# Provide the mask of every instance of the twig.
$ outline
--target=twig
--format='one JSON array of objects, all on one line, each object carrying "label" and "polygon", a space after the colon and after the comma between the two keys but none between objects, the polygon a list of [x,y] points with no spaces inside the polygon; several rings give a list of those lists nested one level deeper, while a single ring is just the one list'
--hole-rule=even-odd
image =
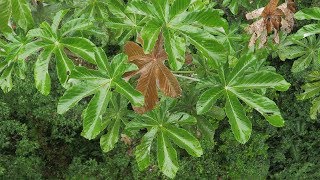
[{"label": "twig", "polygon": [[174,74],[175,76],[180,78],[187,79],[193,81],[199,82],[202,80],[195,78],[189,77],[180,75]]}]

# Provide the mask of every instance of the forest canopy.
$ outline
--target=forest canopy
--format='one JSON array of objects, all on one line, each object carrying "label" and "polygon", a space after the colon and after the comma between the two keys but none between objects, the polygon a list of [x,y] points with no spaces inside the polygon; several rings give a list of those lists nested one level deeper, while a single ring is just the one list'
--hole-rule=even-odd
[{"label": "forest canopy", "polygon": [[0,178],[27,179],[69,178],[118,179],[203,179],[214,178],[239,179],[243,178],[274,179],[304,179],[319,178],[320,123],[317,116],[320,111],[320,4],[317,0],[261,0],[255,1],[241,0],[49,0],[1,0],[0,5],[0,134]]}]

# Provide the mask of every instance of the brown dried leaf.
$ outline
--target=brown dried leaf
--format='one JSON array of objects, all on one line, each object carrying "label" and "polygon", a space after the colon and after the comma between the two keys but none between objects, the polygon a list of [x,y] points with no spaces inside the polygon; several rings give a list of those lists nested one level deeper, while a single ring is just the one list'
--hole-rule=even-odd
[{"label": "brown dried leaf", "polygon": [[283,18],[282,21],[282,25],[281,30],[287,33],[290,33],[292,31],[294,24],[294,12],[290,10],[288,5],[290,5],[285,3],[281,5],[278,8],[282,10],[285,16],[284,20]]},{"label": "brown dried leaf", "polygon": [[265,7],[263,13],[262,11],[262,15],[264,18],[263,14],[269,15],[267,14],[272,14],[275,9],[277,8],[279,1],[280,0],[270,0],[269,2]]},{"label": "brown dried leaf", "polygon": [[249,20],[255,19],[260,17],[262,13],[264,10],[264,8],[259,8],[261,9],[257,9],[251,12],[246,14],[246,19]]},{"label": "brown dried leaf", "polygon": [[264,8],[261,8],[246,14],[246,17],[248,20],[260,17],[262,18],[252,24],[246,29],[249,34],[252,34],[249,44],[249,46],[253,46],[257,41],[260,38],[259,48],[263,47],[266,44],[268,35],[269,33],[274,32],[274,43],[280,43],[279,31],[281,30],[286,33],[290,33],[292,31],[294,23],[294,17],[295,5],[293,0],[289,0],[285,3],[278,6],[279,0],[271,0]]},{"label": "brown dried leaf", "polygon": [[138,71],[131,72],[126,74],[126,79],[130,79],[134,75],[138,74],[141,76],[138,80],[137,87],[136,89],[142,93],[145,97],[145,103],[143,107],[134,107],[134,110],[139,113],[144,113],[148,111],[153,109],[159,100],[157,87],[167,96],[173,97],[177,97],[181,95],[181,89],[178,82],[176,78],[168,68],[164,65],[164,61],[167,60],[168,56],[163,47],[163,38],[161,34],[151,54],[145,54],[141,46],[133,42],[128,42],[125,46],[124,51],[129,57],[129,61],[135,64],[139,67]]},{"label": "brown dried leaf", "polygon": [[287,6],[289,10],[293,13],[297,12],[296,11],[296,5],[294,1],[295,0],[288,0],[287,2]]},{"label": "brown dried leaf", "polygon": [[130,146],[132,143],[132,141],[130,137],[125,134],[121,134],[121,141],[125,143],[126,145]]},{"label": "brown dried leaf", "polygon": [[272,29],[279,30],[281,26],[281,19],[283,15],[283,14],[282,10],[278,9],[277,7],[279,0],[271,0],[267,6],[264,9],[261,15],[261,17],[263,17],[265,25],[266,25],[267,31],[269,33],[270,33],[274,30]]},{"label": "brown dried leaf", "polygon": [[262,47],[267,41],[267,33],[266,26],[263,19],[261,19],[257,21],[249,26],[247,30],[248,32],[248,33],[252,34],[249,44],[249,47],[253,46],[259,38],[261,39],[260,43],[260,47]]},{"label": "brown dried leaf", "polygon": [[140,79],[139,77],[138,83],[136,89],[142,93],[144,95],[145,99],[144,103],[145,103],[143,107],[134,107],[134,110],[139,113],[141,114],[153,109],[156,104],[158,101],[157,83],[156,73],[156,69],[153,63],[151,62],[146,68],[145,72],[141,72]]},{"label": "brown dried leaf", "polygon": [[191,54],[190,53],[186,53],[186,59],[185,63],[189,65],[192,64],[193,60],[193,58]]},{"label": "brown dried leaf", "polygon": [[173,97],[177,97],[181,95],[181,90],[179,84],[179,83],[176,78],[166,66],[162,63],[158,63],[157,66],[158,67],[157,70],[158,77],[159,89],[167,96]]}]

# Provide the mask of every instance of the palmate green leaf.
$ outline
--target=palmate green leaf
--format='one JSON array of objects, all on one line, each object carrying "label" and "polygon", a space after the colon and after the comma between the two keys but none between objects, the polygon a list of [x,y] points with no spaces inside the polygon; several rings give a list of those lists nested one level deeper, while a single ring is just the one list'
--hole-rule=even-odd
[{"label": "palmate green leaf", "polygon": [[157,141],[157,157],[158,165],[163,173],[170,178],[174,178],[178,169],[178,163],[176,151],[171,143],[173,143],[184,149],[191,155],[197,157],[201,156],[203,153],[200,143],[191,133],[184,129],[179,126],[186,125],[195,124],[197,119],[187,114],[182,112],[172,113],[167,113],[171,103],[169,100],[165,100],[159,107],[145,114],[138,116],[133,120],[127,124],[126,129],[131,131],[136,130],[147,128],[148,132],[144,135],[141,141],[140,145],[138,145],[135,151],[136,160],[137,160],[140,170],[146,169],[150,164],[150,160],[152,143],[156,137]]},{"label": "palmate green leaf", "polygon": [[[306,38],[299,40],[292,40],[292,42],[291,43],[287,43],[287,45],[281,47],[278,52],[279,56],[282,60],[289,59],[293,59],[298,58],[298,59],[294,61],[291,71],[294,73],[297,73],[302,71],[310,67],[315,68],[316,68],[320,67],[319,55],[320,49],[319,51],[320,45],[320,38],[317,38],[314,34],[313,36],[309,36]],[[309,66],[312,64],[314,66]]]},{"label": "palmate green leaf", "polygon": [[[96,55],[100,65],[103,64],[102,68],[107,67],[106,69],[91,70],[81,67],[76,67],[71,75],[71,78],[80,82],[67,89],[64,95],[60,99],[58,105],[58,113],[63,114],[78,103],[78,102],[84,98],[94,94],[87,107],[84,111],[82,116],[83,118],[83,130],[82,134],[85,138],[90,139],[96,138],[109,124],[112,127],[106,135],[101,140],[101,145],[105,152],[112,149],[118,140],[119,124],[121,122],[114,122],[119,120],[119,118],[104,118],[109,103],[114,93],[113,90],[114,89],[125,97],[127,97],[131,103],[137,106],[142,105],[144,101],[143,96],[126,82],[117,74],[124,74],[127,70],[128,64],[126,55],[120,54],[114,57],[110,64],[107,59],[101,59],[106,57],[103,50],[99,48]],[[112,69],[116,72],[111,73],[109,72],[110,68],[114,62],[120,62],[119,67]],[[109,119],[115,120],[113,122]]]},{"label": "palmate green leaf", "polygon": [[243,77],[244,74],[247,69],[248,71],[248,68],[252,67],[252,66],[257,60],[256,56],[255,56],[251,53],[250,53],[243,55],[239,60],[239,61],[228,76],[227,81],[229,85],[234,83],[237,82],[237,78],[242,77]]},{"label": "palmate green leaf", "polygon": [[[205,91],[200,97],[197,104],[197,113],[200,114],[206,113],[211,108],[212,108],[215,102],[222,97],[226,100],[225,105],[225,111],[235,138],[241,143],[246,143],[249,139],[251,134],[252,128],[251,122],[246,115],[245,109],[242,105],[240,101],[241,100],[252,108],[256,110],[265,117],[268,122],[273,126],[280,127],[284,125],[284,120],[275,102],[264,96],[256,93],[259,90],[264,90],[268,88],[272,88],[281,91],[286,91],[291,85],[280,75],[269,70],[255,70],[251,67],[255,67],[259,60],[250,52],[246,52],[239,60],[233,69],[230,71],[228,67],[218,69],[218,73],[220,82],[215,83],[216,85]],[[221,67],[220,63],[216,62],[215,67]]]},{"label": "palmate green leaf", "polygon": [[196,1],[186,0],[179,0],[171,1],[167,0],[161,1],[152,0],[148,2],[138,0],[134,0],[128,3],[127,10],[128,12],[146,17],[148,20],[141,31],[141,36],[144,42],[144,49],[146,53],[153,49],[159,33],[163,31],[165,48],[168,55],[169,63],[170,67],[175,70],[178,70],[184,65],[187,40],[198,48],[202,48],[209,44],[208,39],[214,48],[204,49],[206,50],[217,59],[221,59],[221,54],[224,54],[223,47],[212,35],[203,30],[204,27],[209,28],[226,27],[226,23],[221,17],[218,11],[212,11],[208,9],[204,9],[200,11],[189,8]]},{"label": "palmate green leaf", "polygon": [[229,55],[235,55],[237,54],[237,50],[243,48],[241,47],[245,46],[244,44],[246,37],[239,34],[239,24],[231,24],[233,25],[228,28],[228,25],[227,23],[224,29],[220,28],[213,29],[209,29],[211,34],[215,35],[216,39],[222,44],[223,44],[226,49],[228,49],[229,53]]},{"label": "palmate green leaf", "polygon": [[134,14],[126,11],[126,7],[123,1],[115,0],[108,0],[110,1],[106,1],[108,8],[108,9],[111,14],[111,16],[109,17],[107,22],[105,23],[108,28],[115,29],[119,30],[118,34],[115,35],[115,39],[119,40],[119,44],[123,44],[130,39],[131,36],[137,36],[139,31],[141,30],[143,22],[146,21],[142,18],[138,17]]},{"label": "palmate green leaf", "polygon": [[[66,91],[66,92],[59,102],[58,109],[58,113],[64,113],[74,106],[76,104],[83,98],[92,94],[99,89],[102,89],[106,91],[111,91],[111,87],[122,88],[119,92],[125,96],[130,97],[129,100],[134,104],[138,106],[143,104],[143,96],[139,93],[120,77],[116,76],[109,76],[105,70],[102,70],[106,72],[104,73],[99,72],[101,71],[85,69],[80,67],[75,69],[72,75],[72,79],[77,79],[83,81],[79,84],[75,85]],[[120,54],[115,57],[114,60],[121,56],[125,60],[127,56]],[[118,70],[124,73],[127,69],[119,68]],[[126,67],[129,65],[124,63],[120,66]]]},{"label": "palmate green leaf", "polygon": [[[25,45],[21,56],[25,58],[31,54],[41,49],[48,52],[44,52],[43,56],[50,57],[54,57],[56,63],[56,67],[58,78],[63,87],[68,88],[68,80],[75,66],[72,60],[68,56],[64,50],[67,49],[76,56],[80,57],[85,60],[92,64],[96,64],[94,52],[96,51],[96,47],[92,42],[87,39],[80,37],[66,37],[66,35],[71,34],[79,30],[85,30],[93,25],[86,19],[77,18],[65,23],[59,30],[59,26],[63,18],[67,14],[68,10],[61,10],[54,16],[52,25],[50,26],[47,22],[41,23],[40,28],[29,30],[27,37],[30,38],[35,38],[38,39]],[[38,63],[34,70],[34,74],[40,76],[35,76],[36,86],[39,91],[44,94],[48,95],[50,91],[50,78],[47,73],[48,72],[47,65],[50,62],[47,62],[51,58],[46,58],[46,62],[40,66],[40,63]],[[46,76],[41,78],[40,75],[43,75],[46,74]]]}]

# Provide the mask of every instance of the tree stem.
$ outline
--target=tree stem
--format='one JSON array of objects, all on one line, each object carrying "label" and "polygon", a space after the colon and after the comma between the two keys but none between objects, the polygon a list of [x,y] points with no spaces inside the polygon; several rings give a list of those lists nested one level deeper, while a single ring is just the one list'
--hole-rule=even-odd
[{"label": "tree stem", "polygon": [[189,77],[180,75],[174,74],[176,77],[186,79],[193,81],[199,82],[202,80],[195,78]]},{"label": "tree stem", "polygon": [[171,71],[172,73],[177,74],[191,74],[195,72],[193,71]]}]

